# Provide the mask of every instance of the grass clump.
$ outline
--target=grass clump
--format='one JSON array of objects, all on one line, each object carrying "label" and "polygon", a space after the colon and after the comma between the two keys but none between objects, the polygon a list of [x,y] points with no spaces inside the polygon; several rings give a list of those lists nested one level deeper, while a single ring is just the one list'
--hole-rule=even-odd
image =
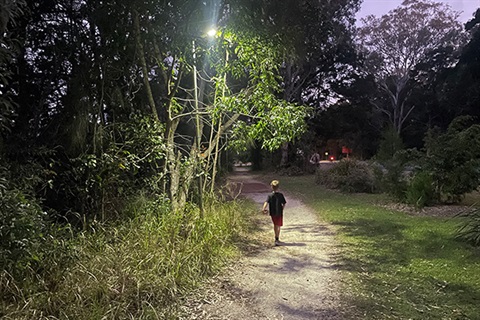
[{"label": "grass clump", "polygon": [[283,188],[294,191],[319,213],[321,218],[336,226],[341,247],[340,251],[339,266],[347,278],[343,290],[346,300],[355,307],[349,318],[361,319],[478,319],[480,298],[480,253],[478,249],[456,239],[457,223],[456,219],[413,216],[376,205],[385,201],[385,195],[371,194],[352,194],[347,197],[339,193],[315,185],[313,179],[306,177],[284,178]]},{"label": "grass clump", "polygon": [[459,215],[461,222],[459,227],[457,231],[457,237],[475,246],[480,247],[480,208],[476,208],[465,212]]},{"label": "grass clump", "polygon": [[15,278],[6,272],[1,273],[0,290],[3,294],[0,306],[0,316],[6,319],[139,319],[175,319],[179,299],[206,277],[218,271],[227,260],[236,254],[234,242],[245,226],[245,210],[241,211],[239,202],[228,202],[208,201],[203,219],[195,206],[190,206],[181,212],[171,213],[164,201],[139,197],[125,210],[130,219],[122,222],[92,225],[88,231],[73,235],[67,241],[65,235],[50,235],[50,242],[36,268],[30,268],[21,279]]}]

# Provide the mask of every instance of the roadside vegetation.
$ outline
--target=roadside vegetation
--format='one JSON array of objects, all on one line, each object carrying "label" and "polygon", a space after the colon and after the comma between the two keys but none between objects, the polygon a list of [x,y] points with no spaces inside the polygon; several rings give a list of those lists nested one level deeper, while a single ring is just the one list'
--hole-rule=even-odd
[{"label": "roadside vegetation", "polygon": [[321,219],[336,226],[340,243],[340,269],[346,272],[347,277],[344,282],[344,297],[355,307],[351,318],[358,319],[473,319],[478,317],[480,297],[480,249],[456,238],[460,220],[451,217],[446,218],[418,216],[388,209],[380,205],[392,201],[385,194],[345,194],[316,185],[312,176],[282,177],[283,188],[292,192],[315,210]]},{"label": "roadside vegetation", "polygon": [[[237,201],[226,202],[206,201],[205,215],[201,219],[198,207],[191,206],[180,214],[170,214],[168,205],[158,200],[153,200],[143,196],[130,203],[123,213],[130,218],[114,223],[92,223],[87,231],[74,233],[69,227],[50,231],[37,240],[32,256],[18,261],[10,268],[15,274],[7,272],[5,264],[0,277],[0,318],[5,319],[102,319],[176,319],[180,300],[204,279],[219,271],[224,263],[238,254],[235,244],[239,240],[248,224],[248,204]],[[13,260],[3,260],[2,264],[13,263]]]},{"label": "roadside vegetation", "polygon": [[[243,155],[257,169],[267,162],[287,174],[302,175],[312,152],[335,158],[345,156],[363,161],[344,161],[327,175],[289,180],[300,190],[327,221],[337,225],[345,248],[344,265],[355,280],[348,292],[358,289],[354,298],[360,312],[380,318],[387,314],[416,318],[458,318],[475,316],[473,305],[478,302],[478,279],[472,271],[478,266],[478,252],[469,244],[480,245],[478,210],[457,220],[412,217],[372,205],[385,193],[418,208],[440,203],[462,201],[464,196],[477,189],[480,178],[480,96],[479,92],[480,11],[463,27],[449,7],[431,0],[408,0],[382,17],[368,16],[359,29],[355,18],[362,0],[316,1],[242,1],[16,0],[0,7],[0,319],[143,319],[175,317],[177,301],[205,277],[217,271],[236,252],[235,243],[250,223],[237,202],[224,202],[214,197],[233,162]],[[349,192],[348,197],[324,188]]]}]

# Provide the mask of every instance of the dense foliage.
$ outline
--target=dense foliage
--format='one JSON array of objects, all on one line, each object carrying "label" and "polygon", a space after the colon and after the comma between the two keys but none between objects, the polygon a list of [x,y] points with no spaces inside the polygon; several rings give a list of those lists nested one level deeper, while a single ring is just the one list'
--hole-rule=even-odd
[{"label": "dense foliage", "polygon": [[[271,150],[303,133],[307,108],[280,99],[282,93],[280,70],[288,41],[272,28],[257,29],[254,25],[245,25],[231,18],[239,16],[251,21],[264,9],[265,4],[250,9],[248,2],[234,5],[228,2],[171,2],[167,5],[157,1],[105,1],[31,1],[16,3],[4,24],[6,50],[2,51],[3,72],[1,121],[2,161],[20,166],[26,163],[36,163],[42,173],[41,181],[32,182],[33,197],[40,198],[44,208],[78,224],[115,215],[122,206],[122,201],[141,189],[167,195],[174,209],[181,209],[188,200],[203,201],[194,194],[213,189],[221,157],[226,147],[242,149],[252,140],[259,141],[264,148]],[[212,25],[217,25],[217,38],[208,39],[204,32]],[[198,176],[206,176],[200,188],[193,185]]]},{"label": "dense foliage", "polygon": [[41,250],[37,250],[38,256],[28,264],[22,264],[21,276],[2,270],[0,277],[0,315],[6,319],[37,319],[66,317],[85,320],[112,316],[137,319],[159,319],[178,318],[179,299],[197,284],[201,279],[214,273],[225,263],[226,259],[235,256],[233,241],[246,232],[246,220],[253,212],[246,203],[206,201],[206,215],[201,217],[198,208],[190,207],[181,215],[170,214],[169,205],[162,198],[153,199],[143,196],[131,200],[122,214],[129,217],[119,224],[91,224],[88,230],[74,235],[68,228],[49,231],[48,237],[39,243]]},{"label": "dense foliage", "polygon": [[[379,164],[373,169],[362,162],[347,160],[330,172],[325,184],[349,192],[383,190],[421,207],[441,200],[458,201],[463,194],[478,188],[480,159],[478,118],[471,118],[467,126],[451,120],[460,115],[478,116],[478,90],[479,12],[467,25],[470,37],[465,47],[456,17],[445,6],[424,0],[407,0],[399,8],[380,18],[369,17],[359,32],[364,51],[355,51],[355,15],[361,0],[322,1],[261,1],[55,0],[5,1],[0,13],[0,262],[1,316],[9,313],[26,319],[39,310],[42,315],[84,317],[117,311],[124,317],[150,317],[152,310],[138,301],[161,304],[211,270],[226,244],[236,235],[238,226],[230,220],[240,209],[233,204],[209,202],[218,184],[219,173],[228,169],[230,152],[255,150],[282,151],[277,162],[294,164],[288,173],[301,173],[309,151],[347,144],[357,158],[369,158],[376,153]],[[425,148],[424,154],[396,152],[404,145]],[[88,277],[78,292],[61,290]],[[400,43],[406,56],[390,57]],[[205,33],[212,25],[217,27],[215,37],[209,38]],[[394,129],[384,132],[386,114]],[[167,280],[150,279],[152,269]],[[136,301],[135,310],[129,312],[129,301]],[[142,246],[139,257],[128,256]],[[112,280],[113,269],[123,276]],[[437,126],[424,141],[425,133]],[[155,250],[161,242],[163,253]],[[113,310],[101,309],[111,303]]]},{"label": "dense foliage", "polygon": [[431,173],[435,187],[436,192],[447,201],[452,202],[458,202],[461,198],[465,194],[475,190],[480,186],[480,124],[471,124],[470,118],[461,117],[455,119],[449,127],[446,133],[439,134],[431,133],[426,142],[426,151],[425,164],[422,169]]},{"label": "dense foliage", "polygon": [[316,183],[328,187],[326,188],[338,189],[343,192],[350,193],[357,193],[362,192],[371,193],[375,191],[373,170],[367,163],[353,159],[343,159],[331,168],[327,169],[322,169],[322,164],[316,172],[315,179]]},{"label": "dense foliage", "polygon": [[[333,34],[343,35],[343,26],[351,29],[356,1],[327,4],[267,1],[111,1],[48,0],[44,1],[7,1],[0,14],[0,176],[1,226],[0,315],[29,319],[34,314],[57,317],[63,316],[88,319],[114,313],[121,317],[148,318],[176,295],[213,269],[236,233],[237,221],[229,221],[241,210],[233,204],[208,202],[218,183],[218,174],[229,165],[226,154],[232,150],[244,150],[254,143],[270,152],[301,135],[306,129],[305,121],[310,111],[300,99],[287,99],[285,82],[295,77],[285,73],[285,65],[300,57],[298,65],[309,65],[303,76],[313,79],[323,52],[331,57],[323,62],[324,69],[332,69],[339,53],[335,40],[321,50],[317,44]],[[296,47],[304,41],[292,41],[295,30],[309,39],[308,50]],[[217,29],[214,38],[207,37],[206,30],[214,25]],[[139,204],[133,215],[131,203]],[[144,198],[145,204],[134,202]]]},{"label": "dense foliage", "polygon": [[371,103],[386,116],[389,124],[400,134],[410,115],[416,106],[414,101],[408,101],[415,83],[411,78],[411,71],[432,51],[447,48],[457,49],[462,43],[463,38],[460,25],[457,20],[458,14],[452,11],[444,4],[428,0],[405,0],[399,7],[380,17],[370,16],[363,20],[363,25],[359,30],[359,40],[361,47],[367,58],[366,63],[366,71],[374,76],[377,87],[378,95],[371,98]]}]

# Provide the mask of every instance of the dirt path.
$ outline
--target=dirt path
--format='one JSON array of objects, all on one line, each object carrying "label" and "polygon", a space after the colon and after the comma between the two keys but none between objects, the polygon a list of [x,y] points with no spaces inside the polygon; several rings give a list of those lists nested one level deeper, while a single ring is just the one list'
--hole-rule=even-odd
[{"label": "dirt path", "polygon": [[[238,261],[222,276],[213,281],[211,288],[195,306],[196,312],[189,319],[341,319],[339,290],[340,272],[336,270],[334,234],[331,227],[319,221],[315,213],[298,199],[283,191],[287,200],[287,204],[284,215],[284,224],[280,237],[283,245],[275,247],[272,226],[268,215],[261,220],[261,240],[256,251]],[[269,186],[259,181],[248,172],[240,172],[230,178],[231,182],[242,187],[242,194],[254,200],[258,205],[259,211],[270,190]]]}]

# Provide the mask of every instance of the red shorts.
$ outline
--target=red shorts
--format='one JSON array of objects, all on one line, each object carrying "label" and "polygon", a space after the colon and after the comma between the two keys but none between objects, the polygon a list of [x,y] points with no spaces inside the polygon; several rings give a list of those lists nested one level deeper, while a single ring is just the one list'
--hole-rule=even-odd
[{"label": "red shorts", "polygon": [[272,215],[271,218],[274,225],[279,226],[283,226],[283,216],[281,215]]}]

